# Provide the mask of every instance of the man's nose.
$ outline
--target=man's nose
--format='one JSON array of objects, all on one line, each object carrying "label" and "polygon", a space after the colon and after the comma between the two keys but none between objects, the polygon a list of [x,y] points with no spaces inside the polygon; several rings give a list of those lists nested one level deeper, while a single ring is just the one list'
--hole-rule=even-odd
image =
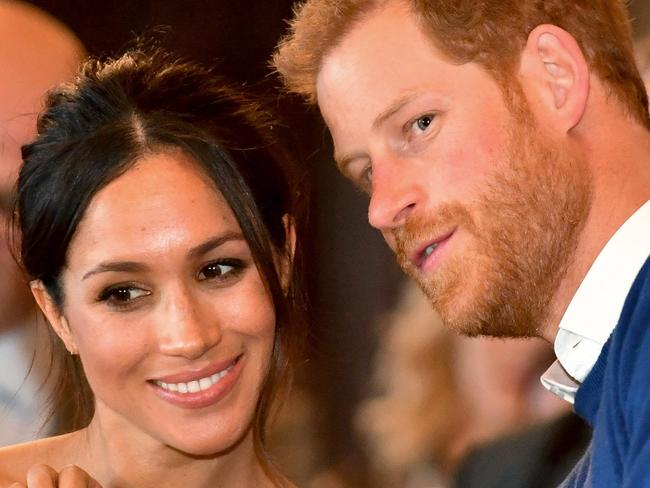
[{"label": "man's nose", "polygon": [[197,292],[186,286],[177,286],[167,297],[162,308],[158,332],[159,348],[162,353],[166,355],[183,357],[187,359],[196,359],[222,340],[222,328],[217,314],[197,297]]},{"label": "man's nose", "polygon": [[372,189],[368,213],[369,224],[386,234],[403,225],[410,215],[414,213],[422,204],[426,195],[422,185],[421,176],[416,173],[407,161],[398,159],[392,160],[384,159],[374,161],[372,171]]}]

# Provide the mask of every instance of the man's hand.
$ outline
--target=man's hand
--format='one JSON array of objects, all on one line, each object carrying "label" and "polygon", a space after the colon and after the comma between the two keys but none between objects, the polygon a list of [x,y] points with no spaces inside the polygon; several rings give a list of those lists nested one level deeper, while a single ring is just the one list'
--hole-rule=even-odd
[{"label": "man's hand", "polygon": [[72,465],[64,467],[59,473],[48,465],[40,464],[30,468],[27,474],[26,484],[16,483],[12,484],[9,488],[102,488],[100,484],[96,481],[87,473],[77,466]]}]

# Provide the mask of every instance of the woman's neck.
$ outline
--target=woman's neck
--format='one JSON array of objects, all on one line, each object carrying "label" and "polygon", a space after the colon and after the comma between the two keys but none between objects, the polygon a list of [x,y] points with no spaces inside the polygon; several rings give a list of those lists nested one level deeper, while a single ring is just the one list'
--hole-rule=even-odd
[{"label": "woman's neck", "polygon": [[252,431],[250,429],[237,444],[226,452],[212,456],[194,456],[181,452],[134,428],[125,429],[119,421],[96,415],[88,427],[78,432],[73,442],[77,443],[78,465],[89,472],[104,488],[124,488],[171,487],[184,486],[190,488],[239,487],[273,487],[274,485],[265,473],[260,462],[255,454]]}]

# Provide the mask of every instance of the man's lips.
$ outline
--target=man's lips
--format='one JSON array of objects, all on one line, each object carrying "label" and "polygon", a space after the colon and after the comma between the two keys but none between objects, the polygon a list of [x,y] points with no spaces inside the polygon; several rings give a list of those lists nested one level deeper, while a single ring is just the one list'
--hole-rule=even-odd
[{"label": "man's lips", "polygon": [[447,243],[456,230],[454,229],[438,237],[423,242],[414,249],[410,254],[410,259],[413,266],[419,270],[424,270],[425,264],[429,262],[439,253],[442,246]]}]

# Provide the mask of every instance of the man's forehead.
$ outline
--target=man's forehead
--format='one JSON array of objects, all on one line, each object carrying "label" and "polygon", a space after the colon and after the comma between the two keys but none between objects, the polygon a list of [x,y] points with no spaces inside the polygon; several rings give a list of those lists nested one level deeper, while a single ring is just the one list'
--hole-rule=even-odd
[{"label": "man's forehead", "polygon": [[399,4],[391,4],[360,21],[323,60],[316,81],[317,100],[322,114],[332,134],[338,154],[344,156],[350,151],[357,151],[357,141],[364,140],[371,130],[376,130],[383,120],[395,112],[409,100],[424,93],[441,98],[448,98],[448,93],[454,84],[448,71],[457,68],[433,44],[412,13]]},{"label": "man's forehead", "polygon": [[[385,6],[369,14],[352,27],[334,48],[325,55],[316,78],[316,87],[317,99],[321,109],[332,99],[342,100],[352,105],[355,99],[363,98],[363,107],[368,109],[368,104],[380,98],[394,99],[403,95],[408,89],[412,91],[435,78],[439,78],[439,71],[445,65],[451,65],[450,61],[434,44],[412,12],[400,2],[391,2]],[[387,107],[377,106],[374,110],[383,111]],[[363,96],[365,92],[373,96]]]}]

